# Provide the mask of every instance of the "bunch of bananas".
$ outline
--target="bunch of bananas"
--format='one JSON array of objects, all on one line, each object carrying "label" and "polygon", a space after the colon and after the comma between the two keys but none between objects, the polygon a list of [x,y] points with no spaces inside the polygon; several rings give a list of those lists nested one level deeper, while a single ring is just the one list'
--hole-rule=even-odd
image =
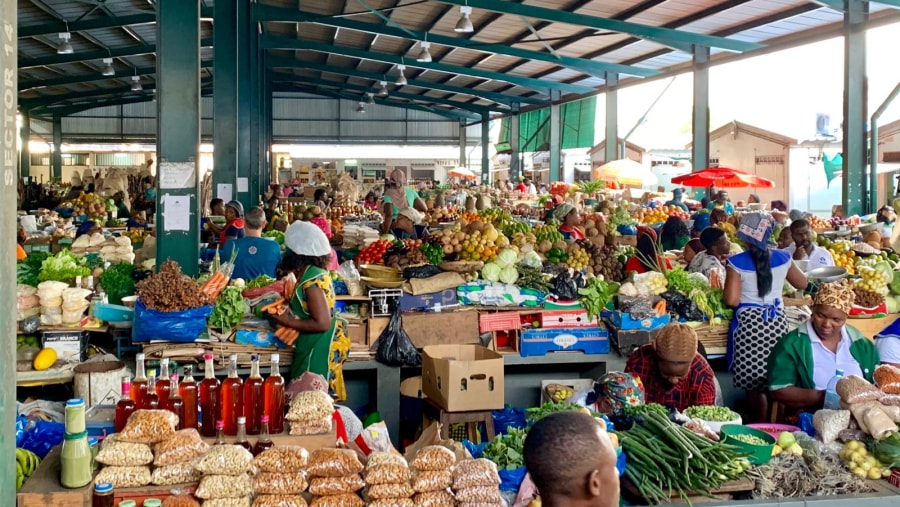
[{"label": "bunch of bananas", "polygon": [[22,486],[27,478],[29,478],[35,471],[40,463],[40,458],[31,451],[21,448],[16,448],[16,467],[17,471],[16,490],[18,491]]},{"label": "bunch of bananas", "polygon": [[514,220],[509,210],[502,208],[487,208],[478,212],[479,217],[484,221],[494,224],[495,227],[503,227]]},{"label": "bunch of bananas", "polygon": [[143,243],[144,238],[144,234],[143,230],[139,229],[132,229],[123,233],[123,235],[129,238],[133,244],[139,243]]},{"label": "bunch of bananas", "polygon": [[503,229],[503,234],[509,237],[513,237],[517,233],[523,233],[521,234],[529,233],[531,229],[530,225],[524,222],[518,221],[514,221],[507,224]]},{"label": "bunch of bananas", "polygon": [[557,227],[550,225],[543,225],[534,229],[534,234],[538,243],[542,243],[544,241],[548,241],[552,243],[563,240],[563,236],[559,231]]},{"label": "bunch of bananas", "polygon": [[518,247],[522,247],[527,244],[531,244],[533,245],[537,243],[535,235],[531,233],[529,228],[529,231],[525,233],[519,232],[513,233],[512,235],[508,235],[510,239],[510,243]]}]

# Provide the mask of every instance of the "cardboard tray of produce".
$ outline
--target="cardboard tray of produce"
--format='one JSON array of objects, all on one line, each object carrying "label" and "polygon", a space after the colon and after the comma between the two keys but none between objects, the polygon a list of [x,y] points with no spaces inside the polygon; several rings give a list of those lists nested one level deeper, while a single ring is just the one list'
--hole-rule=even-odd
[{"label": "cardboard tray of produce", "polygon": [[[755,486],[754,480],[748,478],[745,478],[724,483],[720,488],[710,491],[715,498],[721,500],[731,500],[734,493],[742,493],[752,491]],[[642,498],[637,488],[631,480],[626,476],[622,476],[620,479],[621,488],[623,495],[630,503],[640,505],[647,505],[646,501]],[[697,498],[709,499],[698,493],[687,491],[685,494],[695,502]],[[679,501],[678,493],[674,492],[673,496],[669,497],[675,502]]]}]

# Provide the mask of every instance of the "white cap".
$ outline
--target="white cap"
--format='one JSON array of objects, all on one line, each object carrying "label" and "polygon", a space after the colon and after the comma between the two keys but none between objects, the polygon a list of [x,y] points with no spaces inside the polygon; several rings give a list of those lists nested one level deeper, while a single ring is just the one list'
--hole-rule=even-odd
[{"label": "white cap", "polygon": [[297,255],[319,257],[330,254],[332,250],[328,239],[320,228],[310,222],[296,221],[290,225],[285,233],[284,245]]}]

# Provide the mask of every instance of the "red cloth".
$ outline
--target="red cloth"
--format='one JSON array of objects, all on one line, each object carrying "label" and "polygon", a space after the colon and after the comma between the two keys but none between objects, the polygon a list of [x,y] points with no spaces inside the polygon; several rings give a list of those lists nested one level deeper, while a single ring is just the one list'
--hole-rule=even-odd
[{"label": "red cloth", "polygon": [[517,191],[524,193],[527,191],[527,188],[524,182],[520,182],[516,188]]},{"label": "red cloth", "polygon": [[565,235],[569,236],[566,239],[574,241],[579,240],[585,239],[585,233],[576,227],[569,227],[564,224],[559,226],[559,231]]},{"label": "red cloth", "polygon": [[715,401],[716,389],[713,371],[705,359],[697,352],[692,362],[687,376],[674,386],[662,377],[659,371],[658,358],[651,344],[641,347],[631,354],[624,371],[640,378],[644,386],[645,403],[656,403],[682,411],[689,407],[697,405],[713,405]]},{"label": "red cloth", "polygon": [[227,222],[220,233],[219,242],[220,245],[224,245],[226,241],[227,236],[226,235],[230,228],[233,227],[237,229],[244,229],[244,221],[242,218],[238,218],[232,221]]},{"label": "red cloth", "polygon": [[[632,271],[641,274],[645,273],[649,271],[640,261],[635,255],[627,260],[625,267],[626,273]],[[666,269],[673,269],[673,266],[669,260],[664,258],[663,256],[659,256],[658,261],[661,267],[665,261]]]}]

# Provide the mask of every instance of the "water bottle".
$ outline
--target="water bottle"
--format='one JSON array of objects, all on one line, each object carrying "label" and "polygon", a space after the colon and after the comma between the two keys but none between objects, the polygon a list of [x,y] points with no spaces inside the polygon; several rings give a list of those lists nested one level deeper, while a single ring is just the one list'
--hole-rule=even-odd
[{"label": "water bottle", "polygon": [[843,370],[838,369],[827,385],[824,404],[824,409],[839,410],[841,409],[840,405],[841,399],[836,390],[836,385],[843,375]]}]

